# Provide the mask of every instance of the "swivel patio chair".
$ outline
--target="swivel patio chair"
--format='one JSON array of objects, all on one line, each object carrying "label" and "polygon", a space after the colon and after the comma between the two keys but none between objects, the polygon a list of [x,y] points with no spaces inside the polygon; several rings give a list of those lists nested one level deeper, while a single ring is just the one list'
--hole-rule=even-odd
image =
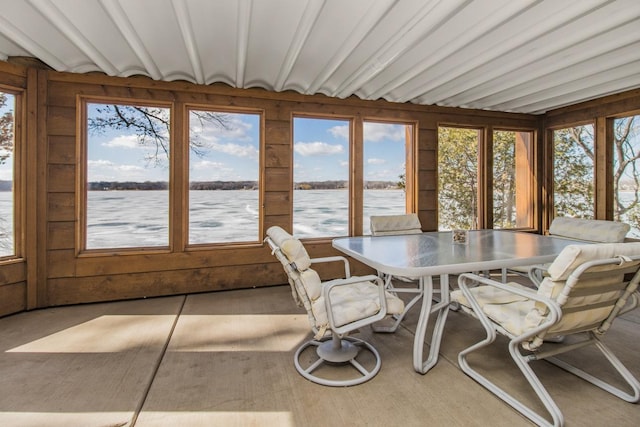
[{"label": "swivel patio chair", "polygon": [[[528,363],[538,360],[545,360],[585,380],[626,401],[634,403],[640,401],[640,383],[600,339],[610,328],[615,318],[635,308],[638,304],[640,297],[637,289],[640,281],[640,243],[609,243],[605,244],[570,245],[563,250],[549,266],[548,273],[537,290],[513,283],[507,284],[472,274],[464,274],[459,277],[459,289],[450,296],[460,303],[463,311],[480,320],[487,334],[485,339],[460,352],[458,362],[464,372],[497,396],[537,424],[560,426],[564,424],[563,414]],[[551,416],[551,422],[468,365],[468,355],[494,342],[497,332],[509,338],[508,348],[512,358]],[[585,347],[593,344],[604,356],[627,383],[631,390],[624,390],[555,356]],[[561,343],[548,343],[547,337],[565,336]]]},{"label": "swivel patio chair", "polygon": [[[392,324],[387,326],[377,325],[372,326],[375,332],[395,332],[399,326],[406,314],[422,297],[424,293],[424,284],[422,278],[412,278],[401,276],[394,276],[383,274],[379,271],[378,274],[385,282],[386,289],[396,295],[399,293],[416,294],[406,305],[403,312],[393,316],[394,320]],[[422,233],[422,227],[417,214],[411,214],[387,215],[374,215],[370,217],[370,228],[372,236],[400,235],[407,234],[418,234]],[[394,283],[394,279],[399,282],[397,287]]]},{"label": "swivel patio chair", "polygon": [[[303,377],[313,382],[328,386],[352,386],[369,380],[377,374],[381,366],[380,355],[372,345],[362,340],[348,335],[362,327],[379,321],[388,315],[402,313],[404,309],[403,301],[385,291],[384,284],[380,278],[374,275],[351,277],[349,262],[345,257],[337,256],[311,259],[301,242],[280,227],[275,226],[268,228],[265,240],[271,248],[272,252],[284,267],[296,303],[306,309],[314,338],[300,346],[294,354],[294,363],[297,370]],[[344,278],[322,282],[317,272],[309,267],[313,264],[326,262],[343,262],[345,271]],[[349,364],[354,367],[357,376],[346,379],[333,379],[314,374],[323,364],[333,365],[340,364]],[[305,368],[301,362],[301,356],[306,348],[316,347],[317,360]],[[357,361],[362,349],[373,355],[375,365],[370,369]]]}]

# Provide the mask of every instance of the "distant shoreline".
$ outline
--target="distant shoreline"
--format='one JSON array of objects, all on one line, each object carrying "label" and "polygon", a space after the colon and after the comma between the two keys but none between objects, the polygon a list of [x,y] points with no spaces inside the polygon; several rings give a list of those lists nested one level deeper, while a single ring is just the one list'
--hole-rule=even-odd
[{"label": "distant shoreline", "polygon": [[[101,191],[136,190],[144,191],[151,190],[168,190],[170,184],[166,181],[146,182],[121,182],[99,181],[97,182],[90,182],[88,185],[88,191]],[[193,181],[189,183],[189,189],[194,191],[201,190],[258,190],[259,186],[257,181]],[[294,183],[294,190],[342,190],[348,188],[348,181],[306,181],[302,182]],[[365,189],[400,189],[399,183],[392,181],[367,181],[365,184]]]}]

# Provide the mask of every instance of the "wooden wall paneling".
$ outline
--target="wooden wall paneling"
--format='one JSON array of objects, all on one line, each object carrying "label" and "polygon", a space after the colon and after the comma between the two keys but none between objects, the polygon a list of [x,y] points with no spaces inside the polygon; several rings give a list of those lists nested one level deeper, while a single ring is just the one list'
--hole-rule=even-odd
[{"label": "wooden wall paneling", "polygon": [[258,264],[248,264],[240,268],[236,266],[227,266],[212,268],[206,267],[188,270],[152,271],[137,273],[49,279],[49,304],[53,306],[124,299],[140,298],[219,290],[229,290],[241,288],[262,287],[287,283],[280,263],[260,263]]},{"label": "wooden wall paneling", "polygon": [[49,237],[48,242],[48,249],[75,249],[75,222],[71,221],[62,222],[54,221],[50,221],[48,224],[48,233]]},{"label": "wooden wall paneling", "polygon": [[62,192],[75,193],[75,176],[76,170],[75,165],[49,163],[47,180],[49,193],[60,193]]},{"label": "wooden wall paneling", "polygon": [[52,136],[49,138],[48,151],[49,164],[75,165],[76,160],[75,157],[76,141],[75,136]]},{"label": "wooden wall paneling", "polygon": [[558,127],[591,120],[595,117],[603,117],[612,116],[640,109],[640,89],[637,89],[573,105],[550,111],[545,114],[545,127]]},{"label": "wooden wall paneling", "polygon": [[170,160],[172,164],[169,187],[170,203],[169,201],[170,215],[169,219],[170,227],[170,244],[173,251],[184,251],[188,243],[189,214],[181,208],[189,206],[189,157],[190,153],[189,138],[189,113],[183,102],[176,102],[172,112],[170,128],[171,135],[170,144]]},{"label": "wooden wall paneling", "polygon": [[595,122],[594,137],[594,145],[595,157],[594,162],[595,172],[594,195],[596,207],[595,218],[602,219],[613,220],[613,150],[609,150],[607,146],[607,140],[614,140],[607,137],[613,138],[613,133],[612,126],[608,126],[608,120],[604,117],[598,117]]},{"label": "wooden wall paneling", "polygon": [[[46,296],[52,305],[235,288],[287,283],[281,268],[263,245],[237,245],[231,248],[219,247],[185,247],[185,242],[178,235],[173,238],[173,251],[91,252],[77,256],[70,244],[75,217],[76,188],[67,186],[67,180],[73,183],[79,171],[75,171],[76,96],[80,95],[112,103],[144,100],[174,103],[173,142],[173,195],[182,203],[173,203],[177,207],[172,213],[172,229],[182,237],[187,226],[181,207],[187,201],[186,118],[182,112],[186,103],[219,107],[255,108],[264,111],[262,162],[264,227],[279,225],[286,229],[291,226],[293,161],[291,142],[293,112],[311,116],[318,115],[351,119],[363,117],[418,123],[418,203],[419,213],[426,229],[437,229],[437,150],[437,130],[434,112],[445,111],[454,117],[485,124],[498,119],[515,124],[519,115],[472,111],[366,101],[354,99],[342,100],[321,96],[308,96],[291,93],[272,93],[261,90],[239,90],[220,85],[199,86],[180,82],[157,82],[144,78],[123,79],[104,76],[50,73],[48,84],[49,96],[48,135],[50,153],[46,169],[49,175],[48,236],[51,240],[46,265],[48,272],[48,290]],[[311,256],[326,256],[336,254],[329,239],[308,242]],[[322,274],[341,275],[340,265],[321,270]],[[362,145],[362,133],[354,135],[354,146]],[[354,263],[356,271],[371,272],[367,267]],[[356,152],[352,154],[353,162],[361,161]]]},{"label": "wooden wall paneling", "polygon": [[289,191],[281,191],[277,192],[273,191],[265,192],[265,216],[268,217],[273,216],[288,215],[290,214],[291,194]]},{"label": "wooden wall paneling", "polygon": [[46,268],[47,230],[46,226],[48,207],[46,183],[47,173],[47,144],[46,133],[47,105],[46,101],[47,85],[47,71],[33,69],[29,69],[29,77],[27,91],[29,113],[27,154],[27,165],[33,166],[33,170],[28,173],[27,209],[28,213],[27,221],[28,231],[26,237],[30,247],[28,258],[27,306],[28,309],[46,306]]},{"label": "wooden wall paneling", "polygon": [[[27,310],[27,293],[25,281],[21,281],[16,283],[5,283],[0,285],[0,317],[5,316]],[[4,269],[6,267],[2,266],[0,270]]]},{"label": "wooden wall paneling", "polygon": [[76,123],[76,107],[65,107],[51,106],[50,103],[47,113],[47,135],[50,136],[54,135],[57,136],[68,136],[75,137]]},{"label": "wooden wall paneling", "polygon": [[363,121],[361,116],[357,115],[350,123],[351,132],[349,137],[350,141],[349,148],[350,146],[349,160],[350,164],[349,179],[349,195],[351,205],[349,211],[349,234],[358,236],[363,234],[363,227],[369,227],[369,224],[363,224],[364,183],[363,171],[364,157],[364,136]]},{"label": "wooden wall paneling", "polygon": [[[252,264],[260,262],[272,261],[269,251],[265,252],[262,243],[244,246],[211,248],[195,247],[183,252],[176,252],[172,253],[156,251],[147,253],[140,251],[126,254],[122,253],[115,254],[92,252],[79,256],[76,264],[75,274],[80,276],[111,275],[121,273],[141,273],[147,271],[160,271],[183,270],[229,266],[240,267],[248,263]],[[60,252],[54,262],[68,255]]]}]

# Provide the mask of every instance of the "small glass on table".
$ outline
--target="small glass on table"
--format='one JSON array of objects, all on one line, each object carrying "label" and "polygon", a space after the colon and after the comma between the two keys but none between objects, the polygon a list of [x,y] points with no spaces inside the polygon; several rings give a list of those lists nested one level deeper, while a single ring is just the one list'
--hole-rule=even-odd
[{"label": "small glass on table", "polygon": [[469,230],[461,229],[456,229],[452,230],[452,243],[457,244],[468,244],[469,240]]}]

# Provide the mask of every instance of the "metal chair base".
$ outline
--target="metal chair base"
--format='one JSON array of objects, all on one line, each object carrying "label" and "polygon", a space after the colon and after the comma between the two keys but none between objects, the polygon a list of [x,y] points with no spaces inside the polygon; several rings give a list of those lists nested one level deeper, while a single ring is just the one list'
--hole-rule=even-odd
[{"label": "metal chair base", "polygon": [[[299,347],[294,356],[294,363],[297,370],[303,377],[315,383],[327,386],[342,387],[357,385],[365,382],[371,379],[379,372],[381,365],[381,360],[378,352],[372,345],[360,339],[349,337],[341,337],[335,336],[321,340],[310,340]],[[350,365],[354,367],[359,376],[352,378],[343,380],[339,380],[324,378],[313,374],[313,372],[323,364],[338,365]],[[300,363],[300,357],[303,351],[312,346],[315,346],[318,359],[305,369]],[[370,352],[375,357],[375,366],[370,371],[356,360],[362,350]]]}]

